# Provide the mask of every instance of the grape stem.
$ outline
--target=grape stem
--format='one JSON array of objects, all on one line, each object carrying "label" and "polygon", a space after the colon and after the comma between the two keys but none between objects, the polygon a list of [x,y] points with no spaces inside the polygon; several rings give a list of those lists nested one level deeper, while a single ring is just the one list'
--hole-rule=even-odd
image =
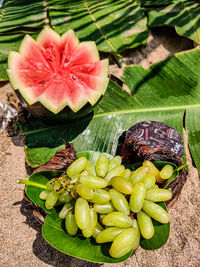
[{"label": "grape stem", "polygon": [[41,188],[46,189],[47,189],[46,185],[43,185],[29,180],[19,179],[17,179],[16,182],[17,183],[28,185],[29,185]]},{"label": "grape stem", "polygon": [[176,171],[179,171],[188,166],[190,165],[187,163],[186,163],[182,165],[177,168]]}]

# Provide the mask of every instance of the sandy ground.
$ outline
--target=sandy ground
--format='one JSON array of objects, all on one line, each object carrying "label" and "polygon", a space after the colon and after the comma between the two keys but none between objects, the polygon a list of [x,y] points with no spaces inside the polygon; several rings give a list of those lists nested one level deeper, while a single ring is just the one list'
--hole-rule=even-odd
[{"label": "sandy ground", "polygon": [[[0,267],[33,266],[39,267],[48,266],[78,267],[87,266],[100,266],[100,264],[89,263],[63,254],[57,251],[44,241],[41,234],[41,224],[34,218],[32,206],[27,201],[23,199],[23,192],[24,186],[15,184],[15,179],[28,177],[25,161],[25,155],[23,145],[23,137],[20,132],[12,137],[8,137],[8,133],[5,129],[0,135],[0,201],[1,205],[0,220],[0,236],[1,240],[0,245]],[[187,148],[187,139],[186,144],[187,159],[190,164],[189,171],[186,183],[183,188],[180,196],[178,200],[169,212],[171,217],[171,230],[170,237],[166,245],[160,249],[155,251],[144,251],[140,247],[128,261],[116,265],[119,266],[152,267],[162,267],[187,266],[195,267],[200,266],[200,258],[199,254],[200,246],[199,240],[200,234],[200,199],[199,190],[200,186],[199,177],[196,168],[192,165],[192,161]],[[126,64],[141,64],[145,69],[153,63],[164,59],[170,55],[183,50],[189,49],[193,46],[191,42],[177,36],[173,30],[165,30],[161,29],[149,35],[148,45],[141,48],[129,51],[124,54]],[[12,95],[12,90],[9,84],[1,84],[0,97],[0,103],[15,104],[15,99]],[[120,76],[122,72],[113,64],[109,70],[115,75]],[[103,266],[114,266],[105,264]]]}]

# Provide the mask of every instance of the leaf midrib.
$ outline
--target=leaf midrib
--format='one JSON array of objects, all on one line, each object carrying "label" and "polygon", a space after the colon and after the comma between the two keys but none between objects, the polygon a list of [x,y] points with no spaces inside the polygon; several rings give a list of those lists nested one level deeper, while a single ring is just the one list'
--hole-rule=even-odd
[{"label": "leaf midrib", "polygon": [[[109,115],[114,115],[114,114],[118,115],[130,113],[139,113],[155,111],[162,111],[179,110],[184,110],[197,107],[200,107],[200,102],[199,104],[189,105],[178,106],[166,107],[160,107],[154,108],[156,107],[151,108],[137,109],[130,109],[118,111],[108,112],[96,114],[92,117],[94,118],[105,117]],[[22,132],[26,135],[34,134],[36,133],[45,131],[51,129],[57,128],[58,127],[57,125],[55,126],[47,127],[40,129],[28,131],[24,131]]]},{"label": "leaf midrib", "polygon": [[[54,225],[50,223],[45,221],[45,224],[50,226],[51,227],[52,227],[62,232],[66,232],[61,228],[59,228]],[[50,214],[46,215],[49,216],[50,216]]]},{"label": "leaf midrib", "polygon": [[118,112],[114,111],[115,112],[111,112],[96,114],[92,117],[94,118],[101,117],[109,115],[118,114],[135,113],[139,113],[155,111],[160,111],[167,110],[165,111],[172,110],[180,110],[184,109],[184,110],[189,108],[200,107],[200,102],[199,104],[189,105],[178,106],[164,107],[158,107],[139,109],[134,109],[122,110]]}]

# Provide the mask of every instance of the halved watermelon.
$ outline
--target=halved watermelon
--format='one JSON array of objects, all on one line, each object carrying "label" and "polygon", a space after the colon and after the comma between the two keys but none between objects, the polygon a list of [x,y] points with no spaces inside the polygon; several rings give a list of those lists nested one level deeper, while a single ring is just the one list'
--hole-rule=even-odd
[{"label": "halved watermelon", "polygon": [[10,51],[8,59],[8,75],[11,83],[14,90],[18,90],[24,101],[29,111],[33,112],[37,105],[37,111],[34,115],[39,115],[38,104],[46,109],[53,113],[56,114],[67,108],[71,113],[82,113],[81,110],[84,109],[83,115],[88,112],[85,110],[91,111],[91,107],[98,101],[105,92],[108,84],[108,59],[100,60],[98,51],[94,42],[84,42],[80,43],[73,30],[69,30],[60,37],[56,32],[49,27],[45,27],[38,36],[36,41],[32,39],[29,35],[26,35],[22,42],[18,53]]}]

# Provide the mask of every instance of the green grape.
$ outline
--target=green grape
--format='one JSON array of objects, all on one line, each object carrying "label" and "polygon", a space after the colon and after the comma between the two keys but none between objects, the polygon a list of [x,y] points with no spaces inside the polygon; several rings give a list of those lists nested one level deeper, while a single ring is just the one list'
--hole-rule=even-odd
[{"label": "green grape", "polygon": [[158,183],[163,183],[164,181],[165,180],[161,179],[160,174],[160,172],[152,162],[147,160],[148,161],[144,161],[143,164],[143,166],[149,167],[149,173],[153,175],[154,176],[155,176],[157,184]]},{"label": "green grape", "polygon": [[87,164],[88,161],[86,157],[81,157],[79,158],[72,163],[68,168],[67,170],[67,174],[70,178],[71,177],[81,172],[86,168]]},{"label": "green grape", "polygon": [[108,171],[108,160],[106,156],[107,155],[101,154],[98,159],[95,167],[96,173],[98,176],[103,177],[105,176]]},{"label": "green grape", "polygon": [[140,230],[136,219],[135,218],[132,222],[132,227],[136,229],[137,233],[137,235],[133,246],[133,250],[136,250],[138,247],[140,243]]},{"label": "green grape", "polygon": [[80,173],[77,174],[71,177],[70,182],[70,184],[74,184],[78,182],[80,177]]},{"label": "green grape", "polygon": [[123,194],[119,192],[114,189],[110,189],[109,192],[111,196],[111,200],[116,210],[124,213],[127,215],[131,214],[130,213],[130,210],[129,205],[127,200]]},{"label": "green grape", "polygon": [[128,216],[121,212],[114,212],[107,214],[102,220],[103,224],[107,226],[114,226],[124,228],[130,227],[132,224],[132,219]]},{"label": "green grape", "polygon": [[110,202],[108,202],[108,203],[100,205],[101,204],[94,204],[94,206],[93,206],[96,212],[99,213],[103,214],[107,214],[111,212],[115,211],[115,209],[112,203]]},{"label": "green grape", "polygon": [[100,233],[102,233],[100,232],[104,230],[104,229],[101,224],[97,222],[97,224],[94,230],[94,232],[92,236],[95,238],[96,238],[96,236]]},{"label": "green grape", "polygon": [[130,197],[130,207],[131,211],[133,211],[135,213],[139,212],[142,208],[146,192],[146,191],[145,187],[143,183],[140,182],[136,184],[135,185],[133,189],[133,192]]},{"label": "green grape", "polygon": [[155,202],[167,201],[167,200],[171,199],[172,196],[172,192],[166,189],[155,188],[147,190],[146,194],[145,199],[148,200]]},{"label": "green grape", "polygon": [[69,211],[66,216],[65,221],[65,226],[68,234],[72,236],[76,235],[77,231],[78,231],[78,227],[76,222],[75,215],[71,212],[73,211]]},{"label": "green grape", "polygon": [[52,189],[56,192],[60,192],[58,193],[62,192],[63,188],[60,181],[56,179],[54,182],[53,188],[55,189]]},{"label": "green grape", "polygon": [[106,187],[108,183],[107,182],[105,179],[97,177],[97,176],[90,175],[86,175],[82,176],[81,174],[79,181],[80,183],[90,187],[97,188],[102,188]]},{"label": "green grape", "polygon": [[123,231],[118,235],[116,237],[113,242],[109,251],[110,255],[115,258],[119,258],[125,255],[131,250],[132,250],[135,245],[135,241],[137,238],[137,230],[134,228],[130,228]]},{"label": "green grape", "polygon": [[143,211],[141,211],[137,213],[137,219],[141,234],[145,239],[151,239],[154,234],[154,227],[150,216]]},{"label": "green grape", "polygon": [[41,192],[39,196],[40,199],[45,200],[46,200],[50,192],[49,190],[45,190]]},{"label": "green grape", "polygon": [[85,176],[89,175],[89,172],[86,170],[85,170],[81,172],[80,176]]},{"label": "green grape", "polygon": [[102,225],[103,223],[102,221],[103,219],[106,215],[107,214],[100,214],[99,216],[99,220]]},{"label": "green grape", "polygon": [[143,166],[141,167],[140,167],[134,171],[132,173],[130,178],[130,182],[131,182],[133,186],[146,176],[147,172],[149,171],[149,167],[147,166]]},{"label": "green grape", "polygon": [[95,210],[93,209],[95,208],[90,208],[90,217],[89,224],[86,228],[85,227],[82,231],[83,236],[87,238],[93,235],[95,228],[97,224],[97,214]]},{"label": "green grape", "polygon": [[119,166],[118,166],[109,171],[105,177],[105,178],[108,182],[112,177],[117,176],[124,176],[125,168],[125,167],[121,165]]},{"label": "green grape", "polygon": [[83,184],[78,184],[76,187],[76,191],[79,195],[80,196],[85,199],[87,200],[91,200],[93,198],[94,194],[94,189],[90,187],[86,186]]},{"label": "green grape", "polygon": [[116,190],[125,194],[131,194],[133,190],[133,187],[131,183],[125,178],[121,176],[116,176],[112,177],[109,181],[109,184],[113,186]]},{"label": "green grape", "polygon": [[174,171],[173,166],[168,164],[166,165],[161,169],[160,173],[160,177],[163,179],[169,179],[172,175]]},{"label": "green grape", "polygon": [[127,228],[111,227],[109,227],[99,233],[96,237],[96,241],[97,243],[101,243],[112,242],[117,235],[123,231],[127,229]]},{"label": "green grape", "polygon": [[59,218],[64,219],[69,211],[72,207],[73,206],[73,202],[66,202],[59,213]]},{"label": "green grape", "polygon": [[91,175],[96,176],[95,166],[89,159],[86,167],[86,171]]},{"label": "green grape", "polygon": [[122,160],[120,156],[117,156],[113,157],[113,158],[109,160],[108,167],[108,171],[109,171],[114,168],[121,165]]},{"label": "green grape", "polygon": [[155,176],[151,175],[152,174],[148,174],[143,178],[142,178],[140,182],[142,182],[145,186],[146,190],[147,190],[154,187],[155,186],[155,182],[156,182]]},{"label": "green grape", "polygon": [[74,198],[71,196],[70,197],[70,193],[66,190],[65,190],[62,192],[61,193],[59,197],[59,201],[62,202],[68,202]]},{"label": "green grape", "polygon": [[54,190],[53,183],[53,181],[51,180],[47,182],[46,186],[47,190],[51,191]]},{"label": "green grape", "polygon": [[168,214],[166,210],[165,210],[161,207],[155,203],[151,201],[145,200],[144,199],[143,209],[147,214],[157,221],[164,224],[169,222],[170,220],[169,214]]},{"label": "green grape", "polygon": [[110,194],[106,190],[100,189],[94,189],[94,194],[92,200],[91,198],[91,202],[98,204],[105,204],[109,202],[111,198]]},{"label": "green grape", "polygon": [[128,181],[130,179],[131,175],[131,170],[129,169],[125,169],[124,174],[124,179],[125,177]]},{"label": "green grape", "polygon": [[49,209],[53,209],[56,204],[56,203],[59,198],[60,193],[58,193],[53,190],[51,191],[49,192],[51,193],[49,193],[47,198],[45,204],[46,209],[51,210]]},{"label": "green grape", "polygon": [[76,222],[78,226],[81,230],[87,227],[88,227],[90,218],[90,212],[88,203],[85,199],[81,198],[79,198],[76,200],[75,207],[75,214]]}]

